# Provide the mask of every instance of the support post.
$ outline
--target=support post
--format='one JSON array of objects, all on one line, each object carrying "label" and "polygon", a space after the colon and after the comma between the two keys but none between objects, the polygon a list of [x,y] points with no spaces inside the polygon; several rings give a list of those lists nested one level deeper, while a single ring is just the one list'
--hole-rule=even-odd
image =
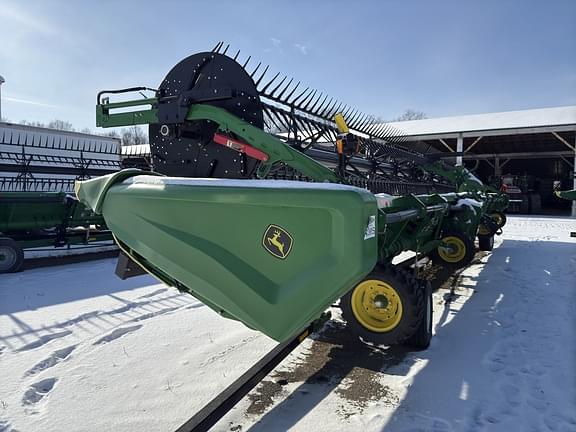
[{"label": "support post", "polygon": [[[576,189],[576,136],[575,138],[574,155],[573,176],[573,189]],[[576,219],[576,200],[572,200],[572,207],[571,216]]]},{"label": "support post", "polygon": [[1,91],[2,84],[6,81],[4,79],[0,74],[0,121],[2,121],[2,117],[1,102],[2,102]]},{"label": "support post", "polygon": [[463,137],[462,133],[459,133],[457,139],[457,147],[456,151],[461,154],[456,158],[456,166],[462,166],[462,160],[463,146]]}]

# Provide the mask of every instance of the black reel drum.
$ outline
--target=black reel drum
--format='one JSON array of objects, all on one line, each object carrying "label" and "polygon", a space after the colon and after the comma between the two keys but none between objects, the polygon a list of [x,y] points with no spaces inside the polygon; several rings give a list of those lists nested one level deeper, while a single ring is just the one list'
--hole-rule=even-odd
[{"label": "black reel drum", "polygon": [[219,125],[209,120],[187,121],[185,117],[189,107],[193,104],[207,104],[219,107],[259,128],[263,128],[263,112],[259,95],[253,80],[240,64],[225,55],[212,52],[205,52],[190,56],[178,63],[168,74],[162,82],[156,95],[159,99],[158,112],[160,123],[149,125],[149,137],[154,171],[171,176],[231,178],[252,178],[259,161],[229,148],[214,143],[213,138]]}]

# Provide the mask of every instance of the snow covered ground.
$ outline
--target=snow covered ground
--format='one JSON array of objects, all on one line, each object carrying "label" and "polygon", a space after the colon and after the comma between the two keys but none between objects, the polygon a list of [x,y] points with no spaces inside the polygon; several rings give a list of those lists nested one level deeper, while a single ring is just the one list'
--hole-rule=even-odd
[{"label": "snow covered ground", "polygon": [[[373,349],[358,342],[343,331],[337,319],[300,347],[214,428],[223,431],[357,431],[576,431],[576,238],[570,238],[570,231],[576,231],[575,219],[511,217],[492,253],[479,253],[471,266],[450,278],[431,270],[434,284],[435,336],[428,351],[410,354],[399,348]],[[115,260],[110,259],[30,270],[0,277],[0,431],[172,431],[275,345],[273,341],[235,322],[223,319],[191,297],[164,286],[145,275],[122,282],[113,275]]]}]

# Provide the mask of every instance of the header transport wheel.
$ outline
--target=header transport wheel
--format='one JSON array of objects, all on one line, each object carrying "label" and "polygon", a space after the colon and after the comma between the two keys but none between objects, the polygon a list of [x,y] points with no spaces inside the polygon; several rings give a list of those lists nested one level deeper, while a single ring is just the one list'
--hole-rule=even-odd
[{"label": "header transport wheel", "polygon": [[458,231],[447,231],[442,234],[441,240],[442,244],[440,245],[430,253],[432,260],[436,263],[446,267],[451,267],[458,268],[466,266],[472,261],[475,252],[473,239],[472,239],[463,233]]},{"label": "header transport wheel", "polygon": [[341,301],[342,315],[347,324],[348,328],[366,342],[382,345],[393,345],[402,343],[415,334],[425,316],[426,301],[425,297],[426,291],[415,277],[404,270],[391,266],[377,268],[343,297]]},{"label": "header transport wheel", "polygon": [[425,305],[424,316],[415,333],[402,344],[418,351],[427,349],[429,347],[433,333],[432,325],[433,327],[433,308],[432,287],[430,281],[426,280],[419,280],[422,289],[425,293]]},{"label": "header transport wheel", "polygon": [[494,246],[494,235],[483,235],[479,234],[478,237],[479,250],[482,251],[492,251]]},{"label": "header transport wheel", "polygon": [[10,238],[0,238],[0,273],[8,273],[15,272],[19,271],[23,263],[24,259],[23,250],[15,241]]},{"label": "header transport wheel", "polygon": [[507,219],[505,214],[501,212],[496,211],[489,214],[490,218],[498,225],[498,228],[502,228],[506,223]]}]

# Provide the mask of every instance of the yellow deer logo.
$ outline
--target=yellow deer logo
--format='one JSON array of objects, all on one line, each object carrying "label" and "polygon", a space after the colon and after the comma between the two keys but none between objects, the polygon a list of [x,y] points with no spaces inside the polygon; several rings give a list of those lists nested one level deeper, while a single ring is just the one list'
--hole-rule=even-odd
[{"label": "yellow deer logo", "polygon": [[265,231],[262,243],[265,249],[274,256],[278,258],[283,259],[287,257],[291,250],[293,242],[293,239],[289,233],[281,227],[274,225],[270,225]]}]

